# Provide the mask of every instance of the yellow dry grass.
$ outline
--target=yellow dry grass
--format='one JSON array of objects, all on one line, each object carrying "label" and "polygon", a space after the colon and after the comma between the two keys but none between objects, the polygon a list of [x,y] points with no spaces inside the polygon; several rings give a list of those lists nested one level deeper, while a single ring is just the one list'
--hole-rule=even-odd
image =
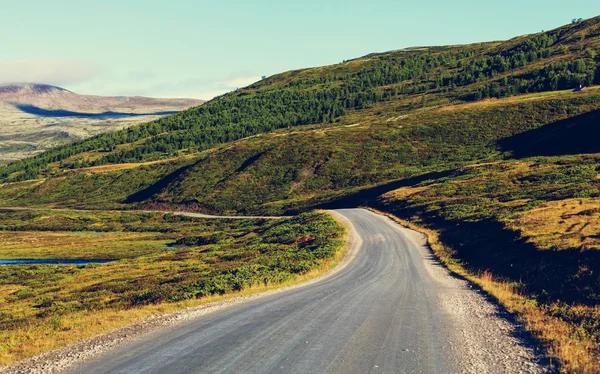
[{"label": "yellow dry grass", "polygon": [[186,156],[175,157],[164,159],[146,162],[137,163],[133,163],[113,164],[89,167],[81,168],[76,170],[83,171],[87,171],[97,173],[102,173],[120,170],[139,168],[139,167],[144,166],[165,163],[177,160],[187,159],[192,155],[184,155]]},{"label": "yellow dry grass", "polygon": [[386,198],[401,199],[420,193],[429,189],[436,185],[434,184],[431,185],[418,187],[405,187],[397,189],[387,193],[384,195]]},{"label": "yellow dry grass", "polygon": [[111,248],[111,258],[131,258],[155,251],[162,245],[166,244],[168,240],[157,240],[161,234],[155,233],[117,232],[103,233],[76,233],[64,231],[24,231],[20,232],[10,231],[0,232],[0,257],[5,259],[28,258],[61,258],[68,259],[72,258],[105,259],[97,257],[105,255],[107,246]]},{"label": "yellow dry grass", "polygon": [[477,108],[493,106],[504,106],[508,104],[512,104],[527,101],[533,101],[550,99],[561,98],[565,98],[570,96],[585,95],[586,92],[597,91],[600,87],[600,86],[587,87],[586,90],[582,92],[574,92],[571,90],[553,91],[549,92],[528,94],[498,99],[486,99],[475,102],[455,105],[444,106],[438,109],[439,111],[456,110],[460,110],[472,108]]},{"label": "yellow dry grass", "polygon": [[550,202],[528,211],[516,219],[509,222],[510,226],[519,230],[524,237],[541,249],[551,249],[560,250],[576,248],[583,250],[600,250],[600,198],[588,198],[584,199],[569,199]]},{"label": "yellow dry grass", "polygon": [[[451,250],[440,241],[438,232],[399,218],[390,214],[372,209],[376,212],[387,216],[402,225],[426,235],[430,246],[436,257],[452,272],[459,275],[480,287],[485,292],[491,296],[501,305],[525,324],[527,330],[533,333],[546,347],[551,367],[559,366],[560,372],[590,374],[600,372],[600,363],[595,358],[593,352],[595,348],[589,340],[577,339],[579,332],[576,327],[552,316],[534,300],[528,298],[519,292],[517,285],[495,277],[488,271],[476,274],[468,271],[453,259]],[[581,306],[580,308],[586,310],[588,306]]]}]

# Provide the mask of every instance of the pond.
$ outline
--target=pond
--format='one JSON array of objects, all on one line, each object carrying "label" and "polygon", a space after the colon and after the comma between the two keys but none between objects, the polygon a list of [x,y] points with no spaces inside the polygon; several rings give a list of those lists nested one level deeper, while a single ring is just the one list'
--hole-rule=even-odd
[{"label": "pond", "polygon": [[0,259],[0,265],[19,265],[42,264],[48,264],[71,265],[85,265],[93,263],[104,264],[113,261],[111,260],[82,260],[60,259]]}]

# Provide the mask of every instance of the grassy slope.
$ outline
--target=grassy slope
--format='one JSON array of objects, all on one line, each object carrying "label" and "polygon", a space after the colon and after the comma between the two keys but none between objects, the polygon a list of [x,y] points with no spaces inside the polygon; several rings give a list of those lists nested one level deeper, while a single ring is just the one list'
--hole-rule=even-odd
[{"label": "grassy slope", "polygon": [[[0,205],[56,205],[95,208],[149,208],[161,206],[218,213],[274,213],[303,211],[319,206],[339,206],[374,205],[430,231],[438,254],[452,269],[474,279],[527,322],[530,329],[545,342],[564,371],[598,371],[600,352],[598,301],[599,278],[597,209],[600,205],[599,180],[599,129],[600,92],[595,88],[583,93],[552,91],[468,103],[460,98],[515,75],[533,83],[545,66],[581,58],[597,64],[600,23],[597,19],[557,30],[560,37],[549,56],[499,74],[462,85],[435,87],[436,76],[459,77],[465,68],[442,65],[413,79],[375,87],[383,97],[322,123],[302,123],[264,128],[256,135],[197,153],[198,146],[171,152],[142,154],[141,160],[172,157],[164,162],[91,167],[63,172],[66,165],[142,148],[161,134],[108,148],[104,147],[77,152],[62,160],[48,164],[35,180],[1,185]],[[377,54],[335,66],[290,72],[278,75],[204,106],[216,110],[224,103],[234,104],[290,90],[317,91],[361,79],[361,72],[408,56],[458,54],[467,66],[478,55],[507,54],[527,44],[541,35],[519,37],[508,42]],[[173,118],[190,120],[191,128],[174,130],[173,135],[194,135],[196,110]],[[384,97],[386,92],[408,88],[417,90]],[[528,85],[524,90],[545,91]],[[249,126],[247,136],[259,128]],[[13,177],[24,171],[12,170]]]},{"label": "grassy slope", "polygon": [[142,161],[171,157],[178,153],[202,150],[245,137],[278,129],[310,124],[331,124],[356,115],[361,116],[364,110],[380,104],[392,106],[395,112],[406,113],[416,108],[438,106],[486,97],[503,97],[517,94],[570,88],[580,83],[600,82],[600,71],[596,57],[600,46],[600,17],[543,33],[519,37],[506,42],[485,43],[459,46],[422,48],[371,55],[338,65],[294,71],[274,76],[248,87],[215,99],[202,106],[140,126],[96,137],[71,145],[54,149],[27,160],[16,162],[0,170],[0,178],[7,181],[28,179],[54,174],[65,168]]},{"label": "grassy slope", "polygon": [[[362,122],[352,125],[357,118],[348,118],[337,126],[322,128],[305,127],[252,137],[198,155],[161,163],[108,171],[104,167],[90,168],[70,172],[44,180],[9,184],[0,189],[1,205],[56,204],[71,206],[117,206],[150,207],[159,205],[211,212],[273,213],[291,212],[333,200],[366,187],[427,173],[448,170],[474,163],[506,159],[524,145],[529,145],[527,134],[545,128],[556,128],[559,135],[574,126],[560,122],[570,118],[578,123],[574,127],[585,139],[588,124],[600,107],[600,93],[592,89],[584,94],[562,93],[554,96],[533,98],[519,97],[458,106],[434,108],[400,116],[384,104],[361,113]],[[586,144],[592,150],[597,144]]]},{"label": "grassy slope", "polygon": [[0,339],[3,343],[0,349],[0,365],[19,359],[121,326],[143,316],[175,309],[211,300],[216,296],[236,294],[305,279],[329,267],[337,259],[343,243],[343,228],[325,213],[308,213],[291,219],[270,221],[210,220],[160,214],[139,213],[50,211],[2,212],[0,239],[0,258],[31,258],[111,259],[116,261],[106,265],[73,266],[69,265],[30,265],[0,266]]}]

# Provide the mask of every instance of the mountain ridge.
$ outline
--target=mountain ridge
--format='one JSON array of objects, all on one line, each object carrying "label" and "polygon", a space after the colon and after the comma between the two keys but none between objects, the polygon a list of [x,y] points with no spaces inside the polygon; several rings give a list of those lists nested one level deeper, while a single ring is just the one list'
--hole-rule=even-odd
[{"label": "mountain ridge", "polygon": [[154,98],[142,96],[111,96],[89,95],[82,95],[61,87],[45,84],[29,83],[0,84],[0,101],[12,103],[35,105],[45,109],[54,109],[58,108],[68,110],[99,110],[105,107],[123,105],[127,104],[132,105],[161,105],[185,108],[203,104],[206,100],[178,98],[167,99],[161,98]]},{"label": "mountain ridge", "polygon": [[120,129],[161,117],[166,114],[172,114],[194,106],[203,104],[204,100],[190,99],[166,99],[137,96],[109,96],[81,95],[61,87],[45,84],[29,83],[0,84],[0,124],[2,128],[0,135],[0,163],[28,157],[49,148],[83,139],[96,134]]}]

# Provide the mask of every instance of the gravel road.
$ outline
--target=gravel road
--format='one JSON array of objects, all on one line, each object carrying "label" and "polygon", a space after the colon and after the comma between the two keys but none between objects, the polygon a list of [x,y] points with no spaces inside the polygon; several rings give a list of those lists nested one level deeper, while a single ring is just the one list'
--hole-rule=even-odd
[{"label": "gravel road", "polygon": [[[137,339],[128,339],[100,357],[84,353],[72,354],[67,366],[58,354],[46,356],[45,361],[53,358],[63,366],[45,366],[46,371],[58,371],[71,366],[71,373],[543,373],[549,371],[540,364],[540,357],[528,344],[518,326],[508,322],[502,311],[464,281],[452,276],[432,259],[423,235],[401,227],[386,217],[361,209],[346,209],[335,213],[351,227],[351,242],[356,247],[334,273],[305,285],[242,300],[190,318],[179,318],[177,322],[141,335],[135,328]],[[73,367],[79,357],[92,357],[79,366]],[[44,366],[29,367],[33,373]]]},{"label": "gravel road", "polygon": [[[291,218],[287,216],[224,216],[210,215],[199,213],[186,212],[178,211],[179,212],[169,211],[143,210],[102,210],[105,211],[119,213],[135,213],[139,212],[144,213],[156,213],[163,214],[165,213],[196,218],[215,219],[224,219],[245,220],[249,219],[254,220],[273,220]],[[73,209],[67,208],[28,207],[0,207],[0,211],[43,211],[47,210],[58,211],[84,212],[88,213],[94,210]]]}]

